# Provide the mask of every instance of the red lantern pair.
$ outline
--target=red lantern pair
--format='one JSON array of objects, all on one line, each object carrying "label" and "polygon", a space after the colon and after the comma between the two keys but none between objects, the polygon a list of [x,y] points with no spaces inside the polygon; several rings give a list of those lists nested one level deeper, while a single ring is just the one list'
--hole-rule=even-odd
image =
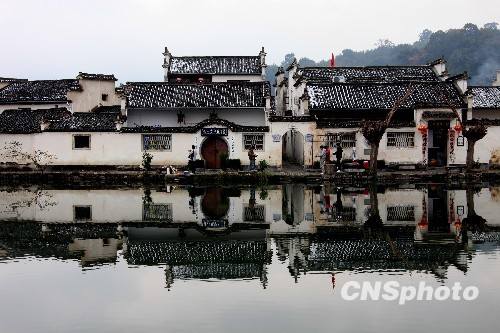
[{"label": "red lantern pair", "polygon": [[427,132],[428,128],[426,124],[420,124],[417,128],[419,132],[421,132],[423,134]]}]

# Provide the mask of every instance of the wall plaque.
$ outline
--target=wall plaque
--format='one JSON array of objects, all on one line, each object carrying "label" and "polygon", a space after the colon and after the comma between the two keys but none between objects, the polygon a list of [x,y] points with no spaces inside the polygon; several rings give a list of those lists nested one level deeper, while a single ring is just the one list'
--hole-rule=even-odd
[{"label": "wall plaque", "polygon": [[204,136],[228,136],[228,129],[226,128],[202,128],[201,131],[201,135]]}]

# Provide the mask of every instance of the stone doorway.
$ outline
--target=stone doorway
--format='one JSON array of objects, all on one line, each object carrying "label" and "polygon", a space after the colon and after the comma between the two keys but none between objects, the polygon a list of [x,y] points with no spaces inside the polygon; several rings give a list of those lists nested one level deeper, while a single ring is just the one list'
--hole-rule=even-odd
[{"label": "stone doorway", "polygon": [[450,121],[429,121],[428,124],[429,131],[428,146],[428,165],[432,167],[442,167],[447,165],[448,159],[448,153],[449,135]]},{"label": "stone doorway", "polygon": [[201,147],[201,154],[205,162],[205,167],[208,169],[217,169],[221,168],[223,156],[228,156],[228,145],[225,140],[217,136],[209,136],[203,143]]}]

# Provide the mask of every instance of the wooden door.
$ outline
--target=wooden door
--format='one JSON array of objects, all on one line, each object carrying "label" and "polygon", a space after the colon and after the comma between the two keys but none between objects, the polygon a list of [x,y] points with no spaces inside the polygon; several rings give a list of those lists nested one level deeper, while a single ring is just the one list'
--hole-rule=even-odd
[{"label": "wooden door", "polygon": [[447,153],[448,141],[449,121],[429,121],[429,128],[432,138],[431,137],[432,146],[428,145],[428,162],[429,166],[433,166],[440,167],[447,165]]},{"label": "wooden door", "polygon": [[226,142],[222,138],[215,136],[211,136],[204,141],[202,145],[201,154],[205,162],[206,168],[211,169],[216,169],[221,168],[221,163],[222,155],[226,154],[227,157],[228,151],[228,146]]}]

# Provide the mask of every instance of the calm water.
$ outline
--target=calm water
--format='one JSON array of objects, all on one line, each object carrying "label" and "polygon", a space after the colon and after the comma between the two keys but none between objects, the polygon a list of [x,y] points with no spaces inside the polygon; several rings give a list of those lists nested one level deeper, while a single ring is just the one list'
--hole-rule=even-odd
[{"label": "calm water", "polygon": [[[497,332],[499,328],[497,310],[500,297],[500,186],[448,190],[438,185],[407,186],[383,189],[316,187],[295,184],[260,188],[194,188],[166,186],[160,189],[0,189],[0,332],[256,332],[462,332],[466,331]],[[389,301],[347,301],[341,298],[342,285],[351,281],[392,281],[415,287],[421,280],[432,286],[452,286],[455,282],[480,288],[479,298],[473,301],[411,301],[404,305]]]}]

